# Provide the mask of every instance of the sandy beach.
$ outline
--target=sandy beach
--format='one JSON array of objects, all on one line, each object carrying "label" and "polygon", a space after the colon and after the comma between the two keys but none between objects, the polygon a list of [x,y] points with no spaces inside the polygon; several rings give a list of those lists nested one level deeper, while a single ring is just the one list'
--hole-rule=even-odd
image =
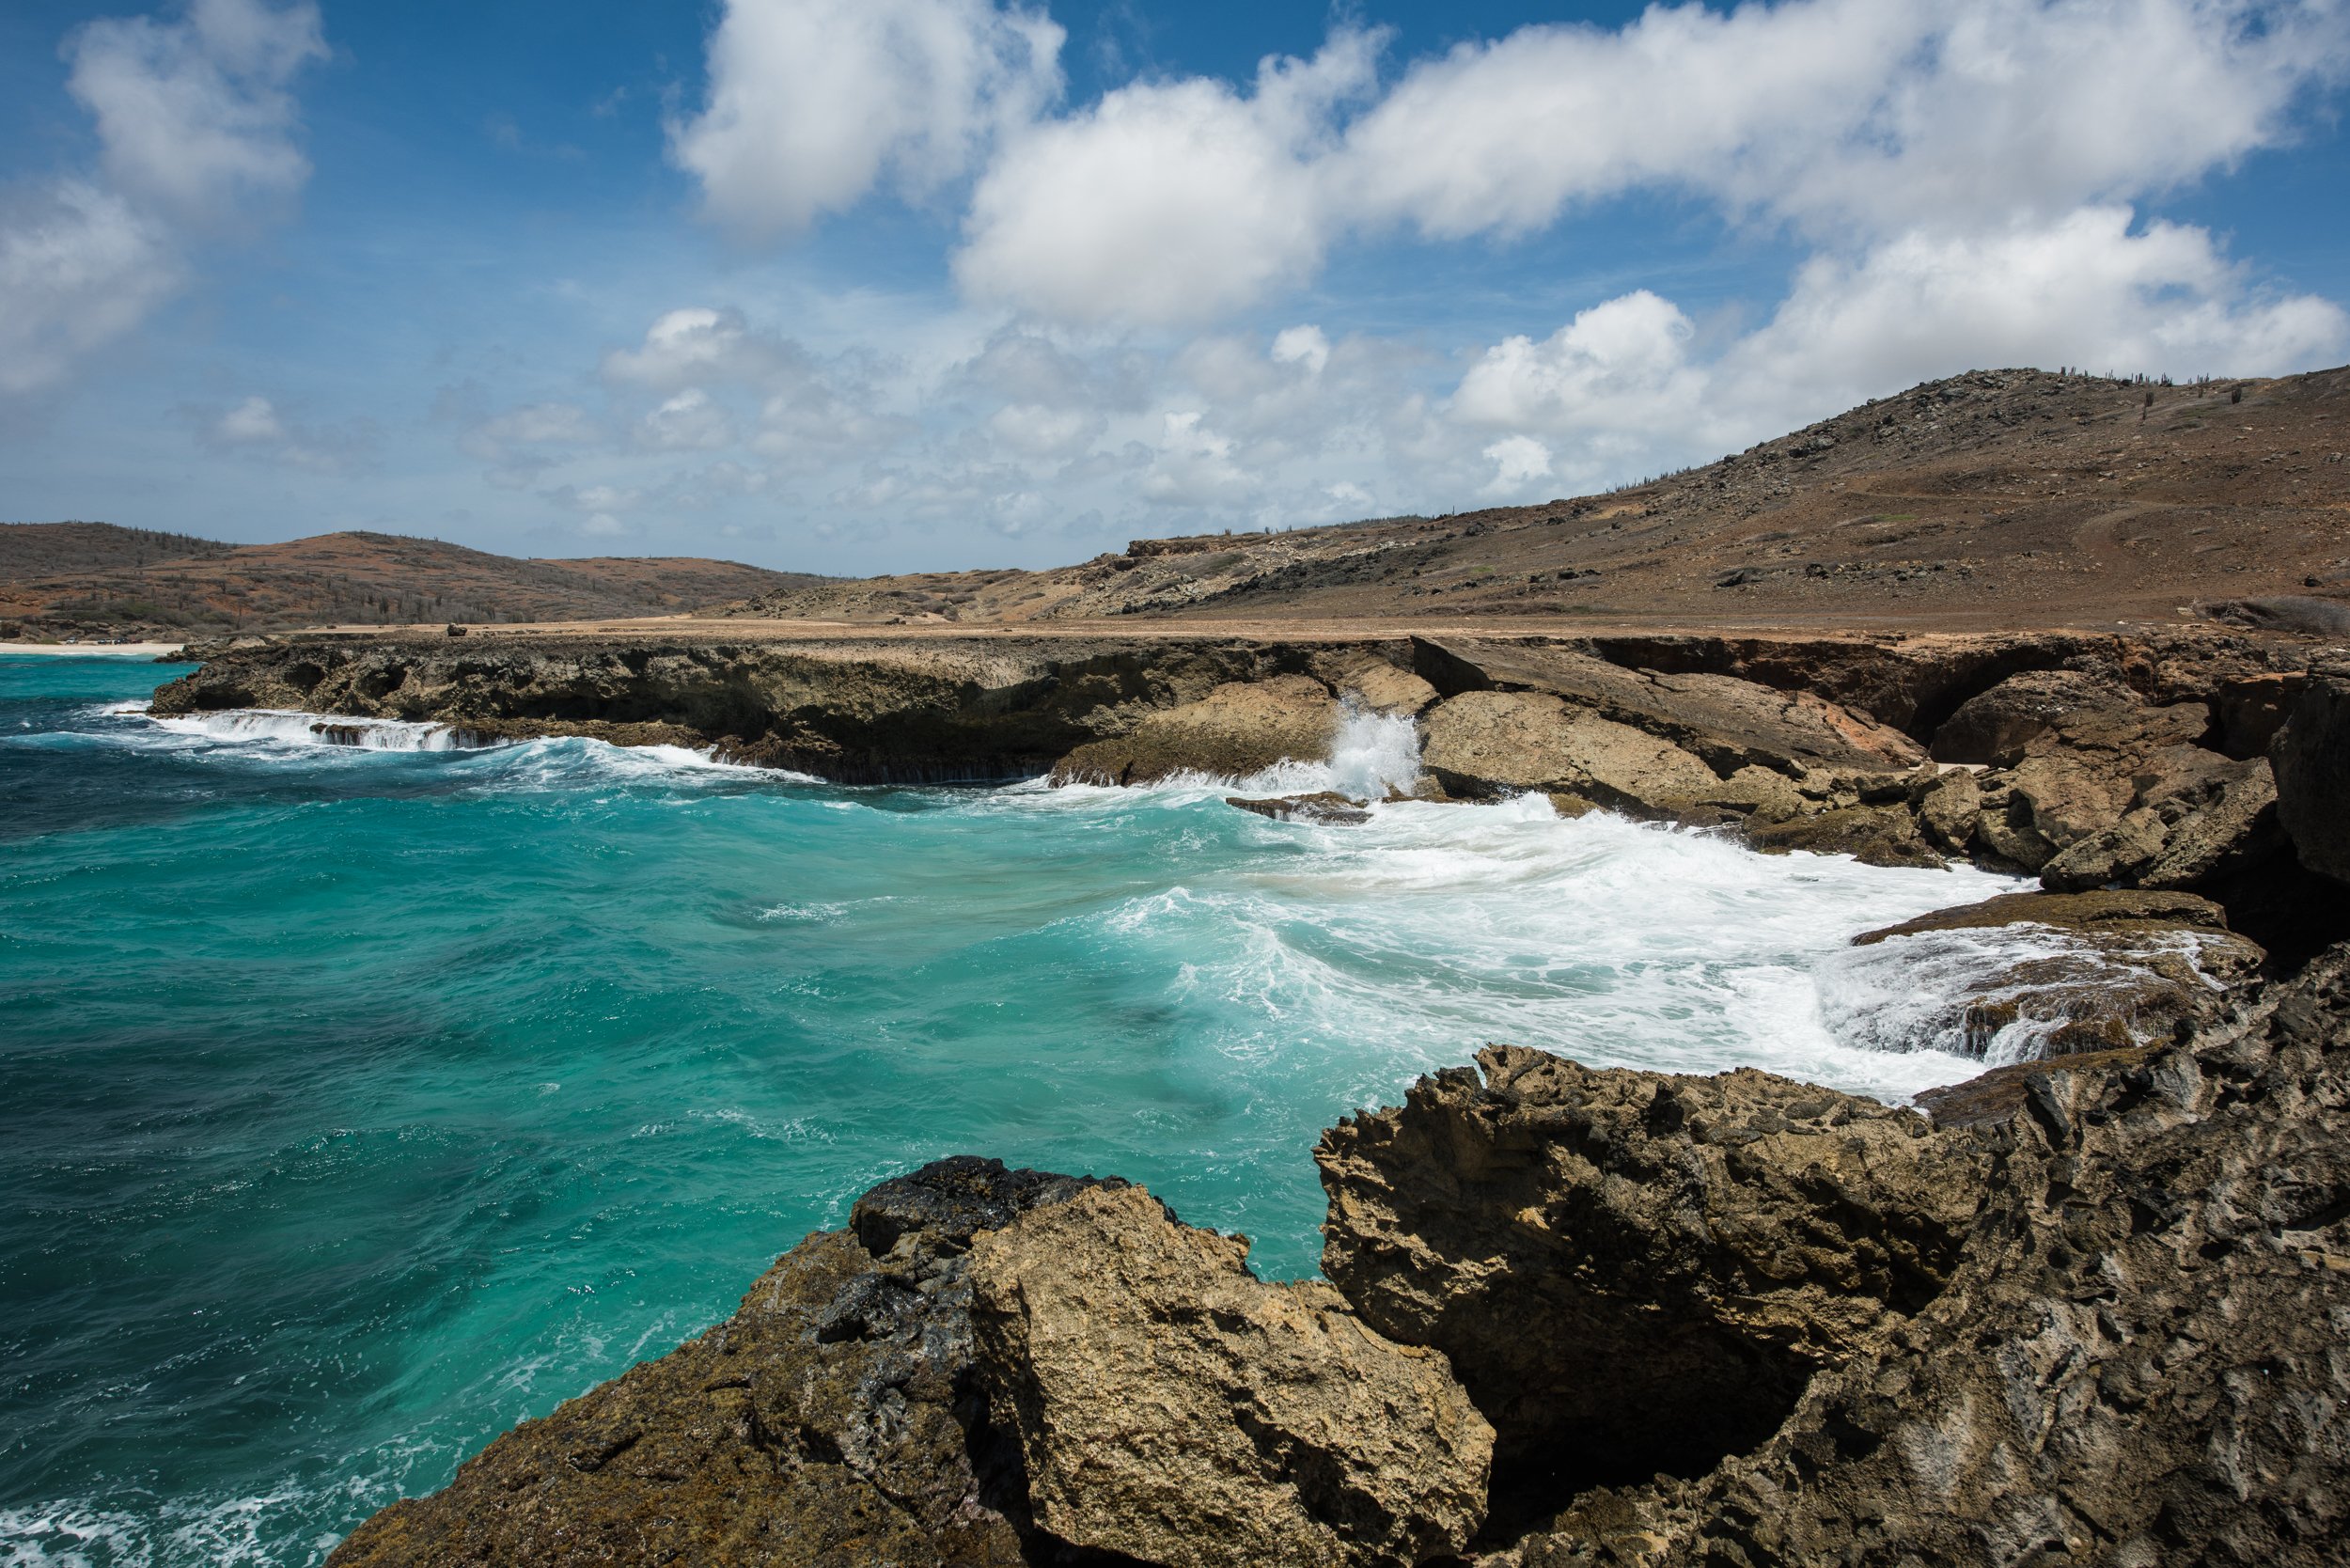
[{"label": "sandy beach", "polygon": [[19,654],[62,656],[105,656],[152,659],[176,651],[184,645],[177,642],[148,642],[107,644],[70,644],[10,642],[0,642],[0,654]]}]

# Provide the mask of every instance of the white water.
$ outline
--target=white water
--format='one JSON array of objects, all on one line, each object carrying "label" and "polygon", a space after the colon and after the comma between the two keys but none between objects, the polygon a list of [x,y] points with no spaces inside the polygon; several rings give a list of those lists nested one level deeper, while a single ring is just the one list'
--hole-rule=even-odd
[{"label": "white water", "polygon": [[152,722],[168,730],[223,740],[269,742],[288,745],[331,745],[370,750],[412,752],[491,748],[502,742],[463,740],[458,730],[445,724],[276,710],[228,710],[189,716],[154,718]]}]

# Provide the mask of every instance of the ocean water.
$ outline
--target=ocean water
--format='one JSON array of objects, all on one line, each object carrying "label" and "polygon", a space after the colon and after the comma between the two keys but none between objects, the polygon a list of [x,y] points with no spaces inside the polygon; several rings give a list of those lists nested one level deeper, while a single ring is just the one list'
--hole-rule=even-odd
[{"label": "ocean water", "polygon": [[[1853,933],[2013,886],[1980,870],[1879,870],[1831,858],[1755,856],[1717,839],[1596,817],[1562,823],[1543,804],[1384,807],[1361,828],[1276,823],[1222,805],[1226,788],[860,790],[572,739],[463,751],[429,727],[375,726],[328,745],[305,715],[238,715],[159,725],[135,711],[169,666],[0,656],[0,1564],[312,1563],[375,1506],[436,1485],[488,1437],[723,1317],[763,1265],[879,1179],[951,1152],[1143,1180],[1192,1222],[1247,1232],[1268,1278],[1313,1271],[1322,1205],[1308,1153],[1320,1127],[1498,1039],[1545,1045],[1593,1062],[1707,1072],[1747,1063],[1893,1098],[1969,1074],[1946,1007],[1919,1006],[1896,960],[1843,947]],[[1409,726],[1355,721],[1331,767],[1291,768],[1257,787],[1371,786],[1413,770]]]}]

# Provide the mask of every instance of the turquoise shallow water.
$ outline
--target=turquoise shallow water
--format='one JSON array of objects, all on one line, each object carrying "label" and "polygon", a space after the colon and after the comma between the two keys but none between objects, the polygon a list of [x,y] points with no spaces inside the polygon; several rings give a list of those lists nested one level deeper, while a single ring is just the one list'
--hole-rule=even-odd
[{"label": "turquoise shallow water", "polygon": [[1760,858],[1716,840],[1602,819],[1558,823],[1544,805],[1388,808],[1356,830],[1277,824],[1223,807],[1220,789],[855,791],[572,740],[471,752],[319,746],[298,721],[164,728],[123,710],[176,670],[117,660],[0,659],[0,1563],[307,1563],[383,1501],[436,1485],[486,1438],[721,1317],[768,1261],[881,1177],[956,1151],[1143,1180],[1191,1221],[1248,1232],[1268,1277],[1311,1272],[1322,1204],[1308,1153],[1319,1128],[1498,1037],[1551,1045],[1592,1060],[1712,1070],[1744,1061],[1891,1095],[1965,1075],[1971,1064],[1935,1050],[1890,1052],[1840,1034],[1818,976],[1853,932],[2008,886],[1978,871],[1881,871],[1813,857]]}]

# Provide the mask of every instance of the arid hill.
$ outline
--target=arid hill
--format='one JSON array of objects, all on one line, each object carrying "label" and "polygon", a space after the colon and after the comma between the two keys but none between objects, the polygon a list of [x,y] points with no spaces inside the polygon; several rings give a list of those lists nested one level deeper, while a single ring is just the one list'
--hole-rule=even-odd
[{"label": "arid hill", "polygon": [[1704,466],[1601,495],[1434,518],[1403,518],[1286,532],[1137,541],[1124,553],[1047,572],[965,572],[811,583],[714,614],[876,623],[1028,621],[1126,616],[1232,619],[1528,618],[1763,626],[2026,627],[2180,619],[2182,606],[2285,597],[2301,603],[2232,613],[2312,631],[2350,631],[2350,368],[2283,378],[2175,386],[2027,370],[1983,371],[1927,384]]},{"label": "arid hill", "polygon": [[265,631],[324,624],[394,625],[424,621],[548,621],[670,614],[777,591],[806,591],[822,579],[700,558],[515,559],[431,540],[359,532],[337,533],[276,544],[239,545],[95,523],[0,525],[0,636],[172,635]]}]

